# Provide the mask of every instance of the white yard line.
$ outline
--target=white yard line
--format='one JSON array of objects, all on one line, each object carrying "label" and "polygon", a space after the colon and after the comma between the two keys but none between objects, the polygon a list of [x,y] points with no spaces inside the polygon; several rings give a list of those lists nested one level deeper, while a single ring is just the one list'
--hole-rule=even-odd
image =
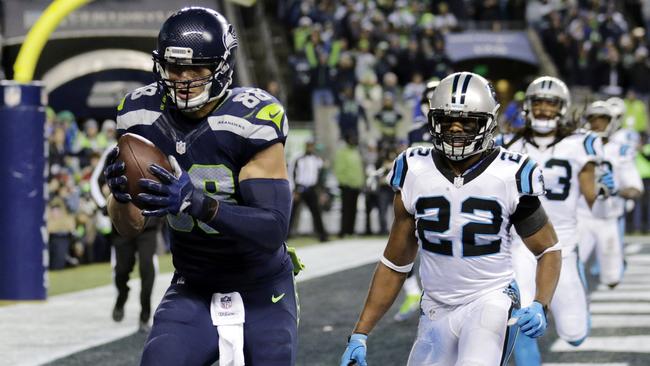
[{"label": "white yard line", "polygon": [[592,302],[590,305],[590,312],[593,314],[650,314],[650,303],[642,302]]},{"label": "white yard line", "polygon": [[631,353],[650,353],[650,335],[637,335],[635,336],[615,336],[605,337],[589,336],[579,347],[575,347],[560,339],[556,340],[551,347],[551,352],[586,352],[590,351],[607,352],[616,353],[614,352]]},{"label": "white yard line", "polygon": [[543,363],[542,366],[627,366],[630,364],[626,363]]}]

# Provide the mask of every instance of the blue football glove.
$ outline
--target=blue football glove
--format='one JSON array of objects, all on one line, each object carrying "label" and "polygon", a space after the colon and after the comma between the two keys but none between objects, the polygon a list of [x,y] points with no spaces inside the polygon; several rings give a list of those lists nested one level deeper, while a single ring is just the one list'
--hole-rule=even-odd
[{"label": "blue football glove", "polygon": [[108,186],[115,200],[121,203],[127,203],[131,201],[131,196],[127,193],[126,188],[127,179],[125,175],[125,163],[122,161],[116,161],[119,154],[119,149],[116,145],[109,153],[107,156],[104,171],[104,175]]},{"label": "blue football glove", "polygon": [[352,365],[367,366],[366,357],[367,348],[366,343],[367,339],[367,335],[362,334],[358,333],[355,333],[350,336],[347,347],[344,353],[341,358],[340,366],[347,366]]},{"label": "blue football glove", "polygon": [[169,160],[174,172],[170,172],[156,164],[151,164],[149,168],[151,173],[160,179],[160,183],[149,179],[140,179],[138,183],[146,192],[138,194],[138,200],[149,205],[158,208],[149,210],[142,210],[143,216],[164,216],[168,214],[176,215],[180,212],[185,212],[196,217],[201,209],[204,197],[203,193],[195,189],[187,172],[181,169],[177,161],[173,156],[169,156]]},{"label": "blue football glove", "polygon": [[612,171],[603,171],[601,175],[597,178],[597,193],[605,197],[608,197],[615,194],[616,190],[616,185]]},{"label": "blue football glove", "polygon": [[517,309],[512,313],[512,317],[518,319],[516,324],[519,326],[521,331],[528,337],[535,338],[542,336],[544,334],[547,327],[547,319],[542,304],[536,301],[534,301],[530,306],[521,309]]}]

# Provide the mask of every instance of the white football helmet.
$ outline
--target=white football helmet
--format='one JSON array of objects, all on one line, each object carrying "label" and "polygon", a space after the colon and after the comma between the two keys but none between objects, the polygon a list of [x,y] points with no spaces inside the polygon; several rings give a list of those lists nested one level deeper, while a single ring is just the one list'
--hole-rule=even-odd
[{"label": "white football helmet", "polygon": [[[549,76],[544,76],[538,78],[531,82],[526,91],[523,109],[526,121],[534,131],[543,134],[548,133],[568,122],[567,117],[571,102],[570,93],[565,83],[557,78]],[[546,99],[560,103],[560,107],[556,116],[550,119],[543,119],[535,118],[532,111],[532,104],[535,99]]]},{"label": "white football helmet", "polygon": [[[494,134],[497,127],[497,112],[499,107],[494,90],[491,84],[481,76],[470,72],[462,72],[452,74],[441,80],[430,99],[430,109],[428,115],[429,128],[433,138],[433,147],[452,160],[459,161],[484,151],[493,145]],[[469,127],[462,134],[449,132],[449,127],[452,123],[458,121]]]},{"label": "white football helmet", "polygon": [[612,114],[613,118],[610,124],[612,124],[612,133],[618,130],[622,126],[624,117],[626,113],[626,106],[624,100],[618,97],[611,97],[606,101],[610,107]]},{"label": "white football helmet", "polygon": [[589,118],[593,116],[602,116],[606,117],[609,121],[608,125],[604,131],[593,131],[601,137],[609,138],[614,131],[613,126],[614,114],[613,116],[612,110],[608,102],[602,101],[595,101],[588,105],[583,115],[584,123],[584,128],[592,131],[592,126],[590,125]]}]

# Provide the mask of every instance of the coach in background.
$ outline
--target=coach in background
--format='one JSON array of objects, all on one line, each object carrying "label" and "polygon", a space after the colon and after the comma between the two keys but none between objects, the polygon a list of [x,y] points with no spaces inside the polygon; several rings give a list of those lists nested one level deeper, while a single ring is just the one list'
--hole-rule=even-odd
[{"label": "coach in background", "polygon": [[[116,322],[122,321],[124,317],[124,307],[128,298],[129,289],[128,284],[130,274],[134,267],[137,253],[141,283],[140,299],[141,309],[139,320],[139,332],[148,333],[150,329],[149,321],[151,316],[151,298],[158,262],[156,253],[157,241],[157,233],[160,227],[161,220],[157,218],[151,218],[147,222],[144,230],[135,237],[127,238],[120,235],[114,228],[110,240],[113,247],[111,262],[114,273],[114,280],[118,293],[112,313],[112,319]],[[116,145],[111,145],[102,155],[91,177],[91,194],[100,210],[106,215],[107,206],[105,197],[110,193],[105,184],[105,178],[103,172],[107,155]],[[102,189],[106,187],[106,195]]]},{"label": "coach in background", "polygon": [[328,241],[328,235],[324,228],[322,220],[322,211],[319,198],[322,185],[322,174],[324,163],[322,159],[315,154],[315,143],[309,140],[305,145],[305,153],[296,159],[293,168],[294,189],[293,194],[293,201],[290,222],[290,233],[294,228],[296,216],[299,216],[301,203],[305,203],[311,212],[313,223],[313,228],[318,235],[321,242]]}]

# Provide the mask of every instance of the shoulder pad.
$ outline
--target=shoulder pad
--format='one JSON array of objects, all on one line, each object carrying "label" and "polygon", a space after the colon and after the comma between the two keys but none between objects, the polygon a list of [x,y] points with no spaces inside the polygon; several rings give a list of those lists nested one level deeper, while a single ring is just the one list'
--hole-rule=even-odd
[{"label": "shoulder pad", "polygon": [[391,170],[387,176],[386,179],[388,183],[393,189],[393,190],[398,191],[402,189],[406,176],[408,169],[407,154],[410,149],[407,149],[399,154],[395,159]]},{"label": "shoulder pad", "polygon": [[541,195],[545,194],[544,182],[542,172],[537,163],[525,154],[523,158],[519,168],[516,173],[515,176],[518,192],[523,195]]},{"label": "shoulder pad", "polygon": [[288,122],[284,108],[278,100],[260,88],[242,88],[232,88],[231,94],[221,107],[216,109],[208,119],[211,127],[214,131],[223,130],[232,132],[246,138],[269,141],[279,139],[284,140],[288,133]]},{"label": "shoulder pad", "polygon": [[587,155],[597,155],[596,147],[595,147],[598,136],[592,133],[586,133],[584,136],[583,142],[583,146],[585,151]]},{"label": "shoulder pad", "polygon": [[126,95],[117,107],[117,117],[116,121],[118,130],[126,130],[131,127],[137,125],[151,125],[161,114],[164,109],[165,95],[161,88],[155,82],[146,86],[134,90]]}]

